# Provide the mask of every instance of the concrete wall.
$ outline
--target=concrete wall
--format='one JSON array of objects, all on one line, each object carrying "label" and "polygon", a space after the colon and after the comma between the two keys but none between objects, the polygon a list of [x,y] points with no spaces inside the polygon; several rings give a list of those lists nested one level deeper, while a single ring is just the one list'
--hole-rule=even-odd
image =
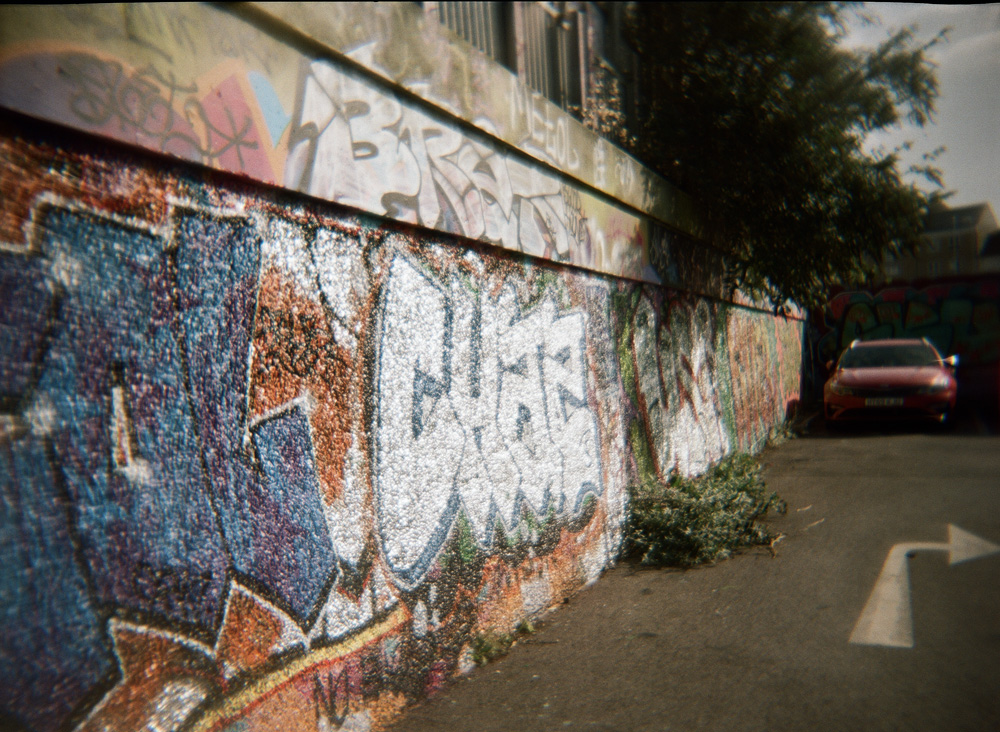
[{"label": "concrete wall", "polygon": [[[248,22],[211,8],[166,6],[159,36],[128,14],[162,12],[111,7],[1,11],[0,100],[7,108],[0,133],[0,591],[0,728],[39,730],[374,730],[472,664],[476,644],[545,611],[593,580],[619,555],[629,484],[650,473],[697,473],[731,450],[756,450],[798,395],[800,322],[640,280],[684,279],[701,292],[717,287],[718,273],[693,244],[653,263],[645,232],[669,238],[668,223],[502,141],[442,111],[434,129],[405,126],[407,104],[423,115],[439,114],[402,87],[391,93],[346,61],[286,61],[293,49]],[[566,202],[581,201],[572,238],[559,245],[558,230],[574,209]],[[427,151],[447,140],[445,153],[420,158],[418,136]],[[353,126],[364,115],[387,114],[380,124]],[[392,185],[409,175],[412,186],[394,197]]]},{"label": "concrete wall", "polygon": [[380,215],[611,274],[656,282],[661,278],[650,264],[649,244],[659,222],[693,234],[698,228],[687,197],[518,81],[516,77],[428,20],[415,3],[282,4],[226,10],[206,5],[104,5],[61,8],[5,7],[0,28],[0,106]]}]

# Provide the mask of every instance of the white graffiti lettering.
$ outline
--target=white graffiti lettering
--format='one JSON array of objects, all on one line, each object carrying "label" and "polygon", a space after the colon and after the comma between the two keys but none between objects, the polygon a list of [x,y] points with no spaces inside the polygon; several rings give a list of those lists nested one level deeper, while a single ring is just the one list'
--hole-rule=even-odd
[{"label": "white graffiti lettering", "polygon": [[[601,240],[594,229],[594,216],[580,217],[584,203],[579,193],[536,167],[503,154],[482,140],[471,138],[387,94],[365,84],[326,62],[311,63],[304,79],[300,116],[292,131],[284,184],[322,198],[387,215],[396,219],[495,243],[503,247],[561,261],[577,260],[592,265],[592,243]],[[578,160],[571,148],[565,118],[550,118],[547,103],[540,106],[529,96],[521,99],[524,118],[542,153],[565,167]],[[606,255],[599,259],[613,269],[617,258]],[[604,205],[587,199],[588,209]],[[567,190],[571,193],[572,205],[566,205]]]},{"label": "white graffiti lettering", "polygon": [[513,291],[505,290],[496,298],[470,291],[455,278],[443,285],[401,257],[393,262],[383,302],[377,357],[376,488],[379,533],[390,568],[404,581],[415,582],[429,565],[460,511],[467,517],[477,543],[488,548],[498,521],[509,534],[517,530],[525,511],[537,516],[579,512],[586,494],[601,494],[602,482],[597,424],[589,402],[586,384],[584,314],[559,312],[550,298],[523,314]]},{"label": "white graffiti lettering", "polygon": [[650,300],[642,297],[633,319],[633,346],[637,363],[638,389],[645,406],[649,436],[659,470],[664,477],[675,470],[685,475],[697,475],[729,452],[730,442],[719,402],[714,354],[712,318],[708,305],[703,300],[692,310],[675,303],[669,313],[669,328],[659,322],[659,317]]}]

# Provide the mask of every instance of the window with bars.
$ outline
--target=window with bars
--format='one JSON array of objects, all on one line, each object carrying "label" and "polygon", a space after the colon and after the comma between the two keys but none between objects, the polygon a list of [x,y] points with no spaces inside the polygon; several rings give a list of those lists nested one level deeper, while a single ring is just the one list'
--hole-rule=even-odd
[{"label": "window with bars", "polygon": [[525,84],[565,109],[581,110],[585,83],[580,51],[586,45],[580,40],[585,28],[575,3],[533,2],[514,3],[492,2],[425,2],[424,8],[457,35],[518,75]]},{"label": "window with bars", "polygon": [[523,3],[522,31],[524,55],[523,79],[526,84],[563,108],[580,107],[584,83],[581,74],[580,51],[581,47],[580,36],[582,30],[579,13],[566,9],[565,3]]},{"label": "window with bars", "polygon": [[423,2],[426,11],[437,16],[439,22],[447,27],[453,32],[494,60],[516,72],[512,30],[513,22],[512,4],[501,2],[456,2]]}]

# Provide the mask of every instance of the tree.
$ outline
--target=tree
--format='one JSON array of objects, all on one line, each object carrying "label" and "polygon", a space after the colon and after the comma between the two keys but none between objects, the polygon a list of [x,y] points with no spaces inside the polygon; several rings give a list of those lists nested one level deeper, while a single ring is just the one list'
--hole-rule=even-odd
[{"label": "tree", "polygon": [[[639,55],[640,121],[630,130],[632,153],[694,198],[705,216],[708,239],[727,254],[727,283],[754,295],[768,297],[777,309],[791,300],[807,307],[820,304],[832,286],[863,283],[879,271],[885,256],[913,250],[929,203],[937,197],[904,182],[896,154],[867,154],[862,146],[867,133],[896,125],[902,118],[921,126],[931,119],[939,87],[927,50],[944,37],[943,33],[928,45],[915,45],[912,30],[901,30],[876,49],[852,50],[842,46],[844,4],[837,3],[631,3],[626,16],[626,39]],[[939,173],[929,165],[918,171],[941,185]]]}]

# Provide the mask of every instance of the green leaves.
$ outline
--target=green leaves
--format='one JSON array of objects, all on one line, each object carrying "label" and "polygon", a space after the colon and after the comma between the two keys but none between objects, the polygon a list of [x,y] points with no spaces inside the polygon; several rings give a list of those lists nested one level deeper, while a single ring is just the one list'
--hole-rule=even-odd
[{"label": "green leaves", "polygon": [[666,484],[651,477],[640,485],[631,487],[626,552],[639,558],[643,564],[679,566],[688,566],[725,559],[741,548],[770,543],[773,537],[769,530],[757,522],[771,507],[783,513],[784,503],[773,493],[768,494],[757,459],[744,454],[734,454],[724,459],[699,478],[687,478],[674,474]]},{"label": "green leaves", "polygon": [[[639,55],[640,123],[630,136],[634,154],[695,198],[707,217],[710,241],[728,254],[727,283],[780,305],[792,300],[806,307],[819,304],[834,284],[858,284],[875,275],[886,253],[900,251],[915,245],[930,197],[902,180],[896,155],[871,156],[862,149],[865,135],[908,119],[920,125],[930,120],[939,88],[927,50],[944,37],[914,48],[912,30],[902,30],[873,50],[851,50],[837,43],[843,5],[832,3],[636,3],[629,6],[626,36]],[[931,181],[941,181],[932,160],[916,172]]]}]

